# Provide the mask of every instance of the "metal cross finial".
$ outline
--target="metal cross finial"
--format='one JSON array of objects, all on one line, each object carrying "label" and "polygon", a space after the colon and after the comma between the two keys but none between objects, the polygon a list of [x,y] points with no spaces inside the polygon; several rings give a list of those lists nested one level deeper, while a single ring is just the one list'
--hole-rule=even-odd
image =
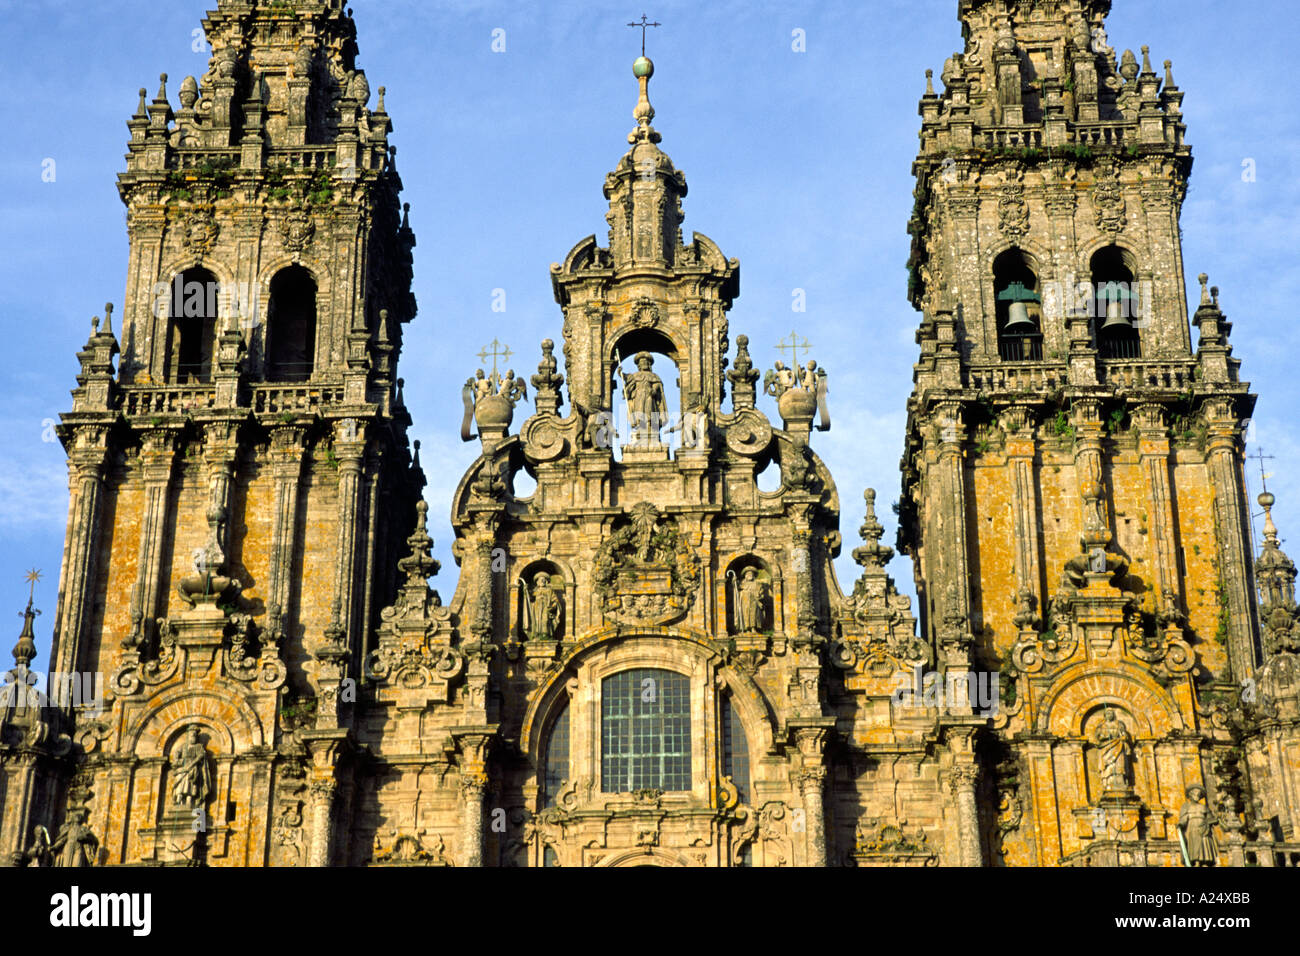
[{"label": "metal cross finial", "polygon": [[29,583],[31,587],[29,595],[29,604],[34,598],[34,592],[35,584],[39,582],[42,578],[42,572],[37,569],[30,569],[25,576],[25,581]]},{"label": "metal cross finial", "polygon": [[1275,456],[1264,454],[1262,447],[1257,447],[1256,455],[1247,456],[1258,460],[1261,476],[1262,491],[1267,491],[1266,480],[1270,475],[1266,474],[1264,470],[1264,460],[1273,460]]},{"label": "metal cross finial", "polygon": [[640,27],[642,30],[642,36],[641,55],[645,57],[645,45],[646,29],[649,27],[658,27],[662,25],[658,22],[647,22],[647,18],[644,12],[640,22],[630,22],[626,25],[630,27]]},{"label": "metal cross finial", "polygon": [[780,340],[775,347],[780,352],[784,353],[789,352],[791,365],[792,368],[797,368],[800,363],[799,350],[806,354],[810,350],[811,346],[807,339],[798,335],[792,330],[787,340]]},{"label": "metal cross finial", "polygon": [[495,380],[498,376],[498,360],[504,361],[514,354],[507,346],[494,338],[491,343],[478,353],[479,360],[485,363],[490,357],[493,364],[493,376]]}]

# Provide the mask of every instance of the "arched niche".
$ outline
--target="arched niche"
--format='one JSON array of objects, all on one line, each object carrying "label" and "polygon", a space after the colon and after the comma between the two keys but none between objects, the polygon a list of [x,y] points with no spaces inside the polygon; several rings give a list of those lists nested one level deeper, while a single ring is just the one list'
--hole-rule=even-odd
[{"label": "arched niche", "polygon": [[727,633],[734,636],[746,635],[753,636],[773,633],[776,628],[776,607],[779,596],[779,583],[767,562],[755,554],[743,554],[732,559],[727,565],[722,576],[724,588],[723,602]]},{"label": "arched niche", "polygon": [[1138,271],[1136,259],[1130,251],[1114,243],[1096,251],[1090,258],[1089,267],[1093,307],[1090,314],[1099,356],[1105,359],[1139,359],[1142,354],[1140,334],[1136,323],[1141,317],[1142,302],[1135,277]]},{"label": "arched niche", "polygon": [[314,372],[317,334],[317,281],[311,272],[302,265],[291,265],[276,271],[269,284],[269,299],[267,310],[265,377],[270,382],[306,382]]},{"label": "arched niche", "polygon": [[[622,460],[624,448],[651,450],[670,449],[681,444],[682,433],[680,427],[683,411],[681,354],[671,338],[654,328],[633,328],[614,339],[609,355],[611,394],[619,394],[610,404],[618,437],[614,447],[615,459]],[[629,382],[647,371],[659,380],[657,387],[662,397],[662,407],[645,390],[645,383],[640,383],[638,396],[629,397]],[[643,356],[649,358],[648,367],[641,368]]]},{"label": "arched niche", "polygon": [[1032,255],[1017,247],[1011,247],[998,254],[992,263],[996,329],[999,358],[1004,361],[1018,361],[1041,360],[1043,355],[1043,300],[1039,269]]},{"label": "arched niche", "polygon": [[[525,564],[519,571],[512,585],[512,633],[517,641],[562,640],[572,633],[574,600],[576,585],[572,575],[567,569],[551,559],[538,559]],[[541,616],[548,607],[553,609],[546,619],[552,621],[549,637]]]},{"label": "arched niche", "polygon": [[165,381],[174,384],[205,384],[211,381],[221,309],[221,284],[211,270],[195,265],[173,276],[167,306],[167,325],[165,355]]}]

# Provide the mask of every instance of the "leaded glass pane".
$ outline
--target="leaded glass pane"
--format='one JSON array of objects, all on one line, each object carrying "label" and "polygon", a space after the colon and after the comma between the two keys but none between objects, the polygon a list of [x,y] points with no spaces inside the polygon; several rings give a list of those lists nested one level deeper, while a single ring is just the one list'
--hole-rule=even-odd
[{"label": "leaded glass pane", "polygon": [[729,776],[739,790],[739,799],[743,802],[747,802],[749,785],[749,754],[746,734],[729,696],[723,696],[721,700],[721,720],[723,740],[722,753],[722,772],[724,776]]},{"label": "leaded glass pane", "polygon": [[553,722],[546,750],[543,781],[544,807],[553,807],[562,783],[569,775],[569,709],[566,703]]},{"label": "leaded glass pane", "polygon": [[602,683],[602,791],[607,793],[630,792],[651,788],[667,791],[684,791],[691,789],[690,685],[688,677],[671,671],[652,669],[632,669],[608,677]]}]

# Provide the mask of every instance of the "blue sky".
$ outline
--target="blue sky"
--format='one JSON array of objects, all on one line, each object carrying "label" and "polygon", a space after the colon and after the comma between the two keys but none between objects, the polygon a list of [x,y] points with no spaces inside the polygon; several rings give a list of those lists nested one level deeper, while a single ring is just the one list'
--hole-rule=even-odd
[{"label": "blue sky", "polygon": [[[684,230],[704,232],[741,263],[741,294],[731,314],[732,336],[748,333],[756,360],[770,366],[776,341],[795,327],[813,343],[812,357],[829,369],[833,430],[813,439],[840,487],[846,548],[837,573],[846,589],[857,571],[847,557],[862,516],[861,489],[874,485],[891,544],[917,316],[905,299],[908,218],[924,74],[961,46],[956,0],[868,0],[826,3],[660,2],[644,11],[662,24],[647,39],[657,69],[650,91],[663,146],[689,180]],[[547,268],[590,232],[605,239],[603,178],[625,150],[637,88],[629,67],[639,51],[638,7],[602,2],[503,3],[355,0],[361,59],[373,88],[384,85],[418,245],[414,254],[419,315],[407,332],[401,370],[429,478],[430,524],[444,572],[434,583],[447,597],[456,583],[447,516],[450,494],[478,447],[459,443],[460,385],[478,364],[475,353],[495,336],[512,345],[516,368],[531,373],[542,337],[561,338]],[[44,424],[66,410],[91,319],[109,299],[121,310],[127,252],[124,211],[115,191],[137,90],[169,72],[173,104],[182,77],[204,73],[207,54],[192,51],[193,32],[210,3],[203,0],[0,1],[0,88],[9,91],[0,168],[0,309],[7,338],[0,370],[0,607],[20,611],[28,595],[22,572],[41,567],[38,669],[47,662],[67,504],[65,458]],[[1283,534],[1300,522],[1300,446],[1290,419],[1300,400],[1295,320],[1300,274],[1291,264],[1300,243],[1300,123],[1281,85],[1299,40],[1293,5],[1275,0],[1233,7],[1205,0],[1115,0],[1108,36],[1118,50],[1150,44],[1153,63],[1173,59],[1196,162],[1182,220],[1187,274],[1208,271],[1232,322],[1234,351],[1260,398],[1252,437],[1266,448]],[[910,592],[910,566],[896,558],[891,571]],[[791,312],[794,289],[806,290],[807,312]],[[506,313],[492,312],[493,289],[506,291]],[[806,53],[791,50],[795,29],[805,31]],[[505,53],[491,51],[497,28],[505,29]],[[1242,182],[1245,159],[1255,160],[1256,180]],[[55,160],[55,181],[41,179],[46,159]],[[1254,500],[1258,468],[1248,471]]]}]

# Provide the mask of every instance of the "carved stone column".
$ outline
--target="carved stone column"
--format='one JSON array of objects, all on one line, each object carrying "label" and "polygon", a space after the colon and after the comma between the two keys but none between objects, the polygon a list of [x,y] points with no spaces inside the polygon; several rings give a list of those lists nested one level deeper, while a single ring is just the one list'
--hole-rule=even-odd
[{"label": "carved stone column", "polygon": [[144,435],[140,454],[144,489],[144,508],[140,526],[140,538],[137,563],[135,606],[142,614],[140,638],[144,639],[146,648],[150,636],[155,628],[155,619],[163,614],[166,603],[159,591],[164,564],[169,563],[172,556],[164,552],[169,495],[179,436],[173,431],[155,430]]},{"label": "carved stone column", "polygon": [[310,820],[310,850],[307,864],[314,867],[330,866],[333,859],[335,806],[339,788],[338,774],[341,760],[352,744],[351,732],[335,729],[303,731],[301,735],[311,754],[312,768],[309,780]]},{"label": "carved stone column", "polygon": [[107,428],[102,426],[82,426],[74,432],[69,442],[69,480],[70,498],[64,562],[60,575],[61,599],[54,627],[52,669],[65,673],[77,672],[81,654],[81,640],[86,624],[88,596],[92,592],[99,536],[102,491],[107,461]]},{"label": "carved stone column", "polygon": [[801,762],[798,777],[806,830],[806,866],[825,867],[827,863],[827,851],[825,809],[825,783],[827,772],[824,760],[825,745],[835,722],[834,717],[793,722],[795,739]]},{"label": "carved stone column", "polygon": [[931,559],[930,587],[938,597],[930,621],[947,670],[963,670],[969,667],[971,644],[969,586],[970,578],[966,522],[967,508],[964,476],[963,449],[966,432],[959,403],[951,402],[938,405],[933,414],[930,442],[934,459],[926,491],[934,514],[931,543],[928,549]]},{"label": "carved stone column", "polygon": [[271,435],[270,468],[274,483],[274,510],[271,546],[270,579],[267,591],[267,608],[279,607],[287,631],[291,614],[287,605],[292,577],[292,563],[296,538],[296,521],[298,493],[305,447],[305,430],[299,426],[274,427]]},{"label": "carved stone column", "polygon": [[948,746],[953,758],[953,764],[947,773],[947,781],[954,800],[957,813],[958,839],[958,865],[969,867],[983,866],[978,813],[975,789],[979,773],[973,750],[975,730],[971,727],[961,727],[948,731]]},{"label": "carved stone column", "polygon": [[800,790],[806,819],[807,841],[807,856],[806,865],[813,867],[825,867],[827,863],[827,854],[824,809],[824,792],[826,772],[825,768],[818,767],[802,771],[800,775]]},{"label": "carved stone column", "polygon": [[1253,675],[1257,661],[1254,594],[1250,581],[1251,564],[1241,461],[1241,426],[1228,400],[1206,401],[1203,412],[1208,429],[1206,457],[1214,493],[1216,528],[1221,585],[1228,612],[1228,650],[1233,676],[1238,681]]},{"label": "carved stone column", "polygon": [[982,865],[975,785],[978,778],[978,769],[973,764],[956,766],[949,772],[948,781],[955,800],[958,818],[959,866],[977,867]]},{"label": "carved stone column", "polygon": [[1169,473],[1171,448],[1167,432],[1165,406],[1157,404],[1142,404],[1134,411],[1133,422],[1139,437],[1139,452],[1147,482],[1147,493],[1149,505],[1149,532],[1153,546],[1153,562],[1155,573],[1155,589],[1162,609],[1167,613],[1176,610],[1165,606],[1167,596],[1178,597],[1181,583],[1178,569],[1177,544],[1173,520]]},{"label": "carved stone column", "polygon": [[221,524],[221,533],[216,543],[223,553],[228,553],[230,490],[238,455],[238,424],[230,421],[210,422],[204,426],[204,456],[208,471],[208,482],[211,506],[221,511],[227,518]]},{"label": "carved stone column", "polygon": [[483,859],[485,823],[484,818],[485,801],[489,780],[487,761],[492,735],[484,728],[485,732],[462,734],[457,737],[463,754],[460,772],[460,786],[462,805],[462,819],[461,834],[463,865],[469,867],[483,867]]},{"label": "carved stone column", "polygon": [[334,800],[337,788],[335,781],[331,778],[312,779],[309,788],[311,811],[309,865],[313,867],[325,867],[329,865],[331,850],[331,828]]},{"label": "carved stone column", "polygon": [[1002,415],[1002,425],[1007,434],[1005,449],[1011,480],[1011,505],[1014,534],[1016,584],[1019,592],[1028,594],[1027,607],[1022,603],[1022,613],[1017,616],[1016,624],[1022,631],[1034,625],[1032,609],[1042,607],[1042,574],[1039,559],[1039,509],[1037,489],[1033,468],[1037,452],[1032,409],[1025,406],[1013,406]]},{"label": "carved stone column", "polygon": [[1082,500],[1082,536],[1088,549],[1105,548],[1111,541],[1102,466],[1102,426],[1099,402],[1081,399],[1075,403],[1073,415],[1076,434],[1074,457],[1079,493]]},{"label": "carved stone column", "polygon": [[355,419],[344,419],[335,424],[335,449],[339,475],[338,498],[339,516],[337,550],[337,583],[336,599],[339,604],[339,619],[344,631],[343,643],[350,648],[354,645],[358,602],[355,590],[357,575],[358,546],[363,518],[360,507],[365,446],[364,425]]}]

